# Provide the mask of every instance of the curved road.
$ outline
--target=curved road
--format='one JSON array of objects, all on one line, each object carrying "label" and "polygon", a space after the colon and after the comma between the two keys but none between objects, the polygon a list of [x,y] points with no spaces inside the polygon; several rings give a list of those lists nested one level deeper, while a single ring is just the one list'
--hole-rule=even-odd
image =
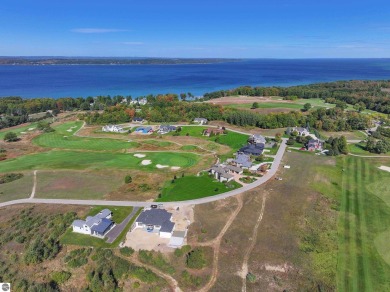
[{"label": "curved road", "polygon": [[[169,202],[160,202],[166,206],[194,205],[207,203],[223,199],[240,194],[257,187],[263,184],[272,178],[276,174],[287,146],[286,143],[287,139],[283,138],[278,151],[274,158],[274,160],[269,171],[265,176],[261,177],[254,182],[237,189],[217,195],[192,200]],[[128,201],[116,201],[94,200],[81,200],[59,199],[44,199],[31,198],[27,199],[21,199],[0,203],[0,207],[3,207],[18,204],[27,204],[31,203],[40,204],[52,204],[95,205],[120,206],[147,207],[153,204],[157,204],[154,202]]]}]

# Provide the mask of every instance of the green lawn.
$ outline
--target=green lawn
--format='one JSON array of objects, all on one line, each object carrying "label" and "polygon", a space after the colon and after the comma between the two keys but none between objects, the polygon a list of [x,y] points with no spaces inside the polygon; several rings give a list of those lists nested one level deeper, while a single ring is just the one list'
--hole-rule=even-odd
[{"label": "green lawn", "polygon": [[121,223],[132,211],[134,207],[126,206],[95,206],[90,208],[92,209],[88,212],[87,216],[93,216],[100,212],[101,210],[105,209],[109,209],[111,210],[113,214],[112,216],[112,220],[117,224]]},{"label": "green lawn", "polygon": [[33,141],[34,143],[42,147],[55,148],[75,150],[84,150],[107,151],[115,151],[127,149],[137,147],[139,144],[135,142],[128,142],[124,140],[113,139],[105,138],[92,138],[78,137],[73,134],[82,126],[82,122],[77,121],[75,122],[68,122],[54,127],[55,132],[49,133],[45,133],[37,137]]},{"label": "green lawn", "polygon": [[[207,126],[182,126],[181,129],[180,136],[185,136],[188,134],[192,137],[205,137],[202,135],[204,130],[208,128]],[[173,132],[172,132],[168,135],[173,134]]]},{"label": "green lawn", "polygon": [[[294,109],[298,109],[298,110],[303,108],[303,105],[299,104],[283,102],[258,102],[258,108],[267,108],[265,109],[274,108],[281,108]],[[231,108],[246,109],[250,109],[252,108],[252,104],[245,103],[243,104],[236,104],[226,105],[225,107]]]},{"label": "green lawn", "polygon": [[35,197],[40,198],[63,199],[103,199],[106,194],[116,189],[124,183],[124,178],[125,174],[120,172],[108,172],[102,171],[98,172],[94,171],[74,171],[55,170],[53,171],[37,171],[37,185]]},{"label": "green lawn", "polygon": [[341,210],[339,218],[339,248],[337,282],[339,291],[390,291],[390,272],[389,257],[390,251],[389,238],[385,239],[390,231],[390,206],[384,202],[390,196],[387,188],[383,187],[390,185],[390,173],[377,169],[378,165],[390,165],[389,160],[378,160],[371,158],[360,158],[347,156],[342,158],[342,193]]},{"label": "green lawn", "polygon": [[160,202],[176,201],[180,201],[194,199],[216,195],[222,193],[241,187],[242,186],[234,181],[229,183],[232,187],[228,187],[223,183],[218,182],[212,177],[210,177],[206,174],[199,176],[188,176],[177,178],[173,184],[170,180],[166,182],[162,191],[162,197],[156,200]]},{"label": "green lawn", "polygon": [[33,183],[33,176],[32,172],[25,172],[23,178],[8,183],[2,184],[0,184],[0,202],[10,201],[13,200],[29,198],[32,191]]},{"label": "green lawn", "polygon": [[179,149],[186,151],[192,151],[197,149],[198,147],[194,145],[185,145],[183,146]]},{"label": "green lawn", "polygon": [[370,156],[376,156],[380,155],[381,156],[386,155],[390,155],[390,152],[386,153],[387,154],[382,154],[370,153],[370,152],[365,150],[365,143],[357,143],[355,144],[348,144],[348,148],[350,153],[359,155]]},{"label": "green lawn", "polygon": [[[26,125],[12,128],[8,128],[0,130],[0,140],[2,140],[4,139],[4,135],[8,132],[13,132],[17,134],[18,136],[22,135],[21,132],[30,132],[36,129],[37,124],[36,122]],[[33,130],[28,130],[31,129]]]},{"label": "green lawn", "polygon": [[142,143],[147,144],[148,144],[160,147],[167,147],[172,145],[174,144],[168,141],[151,140],[142,140]]},{"label": "green lawn", "polygon": [[[120,169],[138,169],[148,171],[157,171],[156,164],[183,167],[181,168],[190,167],[198,163],[201,157],[192,153],[154,152],[147,152],[145,158],[140,158],[134,157],[132,153],[126,154],[122,153],[96,152],[60,151],[53,150],[48,152],[27,155],[16,158],[3,161],[0,162],[0,172],[8,172],[13,171],[38,169],[42,170],[47,169],[74,169],[79,170],[88,169],[92,170],[97,169],[115,168]],[[149,165],[141,165],[142,160],[150,160],[153,162]],[[160,171],[166,171],[166,168]]]}]

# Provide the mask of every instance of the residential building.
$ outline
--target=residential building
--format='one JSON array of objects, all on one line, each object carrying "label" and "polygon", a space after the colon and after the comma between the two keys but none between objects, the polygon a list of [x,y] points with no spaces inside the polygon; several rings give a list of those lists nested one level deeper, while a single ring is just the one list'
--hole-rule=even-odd
[{"label": "residential building", "polygon": [[225,133],[223,129],[213,128],[209,128],[203,131],[203,133],[204,136],[210,136],[212,134],[217,135]]},{"label": "residential building", "polygon": [[194,123],[198,123],[200,125],[204,125],[208,123],[208,120],[205,118],[195,118],[194,121]]},{"label": "residential building", "polygon": [[153,133],[153,131],[152,127],[138,127],[135,131],[136,133],[145,134],[149,134]]},{"label": "residential building", "polygon": [[248,143],[253,144],[261,144],[265,145],[266,144],[266,140],[264,136],[257,134],[252,135],[248,140]]},{"label": "residential building", "polygon": [[169,125],[161,125],[158,130],[157,133],[162,134],[166,134],[173,131],[176,131],[177,127]]},{"label": "residential building", "polygon": [[287,127],[286,134],[289,135],[294,132],[297,132],[299,136],[306,136],[310,134],[310,133],[307,128],[301,127],[289,127],[288,129]]},{"label": "residential building", "polygon": [[144,119],[140,117],[134,117],[132,121],[135,123],[143,123],[144,121]]},{"label": "residential building", "polygon": [[132,227],[132,230],[138,228],[142,228],[145,232],[158,233],[160,237],[165,238],[171,238],[175,225],[172,221],[172,214],[164,209],[147,208],[139,215]]},{"label": "residential building", "polygon": [[105,209],[100,212],[94,216],[88,216],[85,221],[83,220],[74,220],[72,224],[73,232],[79,233],[86,234],[102,238],[106,235],[108,231],[112,229],[116,225],[111,219],[112,213],[109,209]]},{"label": "residential building", "polygon": [[209,172],[214,175],[215,178],[221,182],[229,182],[234,179],[234,176],[228,172],[230,171],[226,169],[220,165],[215,165],[210,168]]},{"label": "residential building", "polygon": [[103,132],[125,132],[125,130],[123,130],[122,126],[116,125],[105,125],[107,126],[103,126],[102,129]]},{"label": "residential building", "polygon": [[233,160],[233,163],[237,166],[244,168],[250,168],[252,165],[252,163],[249,155],[241,153],[239,153],[236,155],[236,159]]},{"label": "residential building", "polygon": [[249,144],[243,147],[238,150],[238,154],[244,154],[249,155],[258,156],[262,154],[264,150],[264,144]]},{"label": "residential building", "polygon": [[317,139],[311,139],[307,144],[307,150],[312,151],[317,151],[315,150],[322,151],[323,149],[323,142]]}]

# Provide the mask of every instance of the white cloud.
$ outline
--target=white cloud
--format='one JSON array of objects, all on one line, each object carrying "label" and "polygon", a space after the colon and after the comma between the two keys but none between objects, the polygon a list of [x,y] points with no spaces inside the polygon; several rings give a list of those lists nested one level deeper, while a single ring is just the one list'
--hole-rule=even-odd
[{"label": "white cloud", "polygon": [[75,28],[77,29],[73,29],[70,31],[77,33],[92,34],[97,33],[97,34],[101,33],[105,33],[120,32],[128,31],[129,30],[120,29],[116,29],[98,28]]}]

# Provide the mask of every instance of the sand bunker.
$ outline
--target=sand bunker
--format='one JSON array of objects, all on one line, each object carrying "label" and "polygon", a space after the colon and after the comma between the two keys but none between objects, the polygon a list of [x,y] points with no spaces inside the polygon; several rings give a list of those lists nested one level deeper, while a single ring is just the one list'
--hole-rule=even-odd
[{"label": "sand bunker", "polygon": [[64,136],[62,137],[67,138],[69,136]]},{"label": "sand bunker", "polygon": [[144,160],[140,163],[143,165],[148,165],[152,163],[152,161],[150,160]]},{"label": "sand bunker", "polygon": [[74,131],[71,129],[66,130],[69,132],[70,132]]},{"label": "sand bunker", "polygon": [[19,132],[22,134],[26,134],[26,132]]},{"label": "sand bunker", "polygon": [[390,172],[390,167],[386,166],[380,166],[379,169]]},{"label": "sand bunker", "polygon": [[28,131],[31,131],[35,129],[36,128],[29,128]]},{"label": "sand bunker", "polygon": [[146,156],[147,155],[141,154],[134,154],[135,157],[142,158]]},{"label": "sand bunker", "polygon": [[160,169],[162,168],[166,168],[170,166],[166,165],[163,165],[157,164],[156,167]]},{"label": "sand bunker", "polygon": [[174,170],[178,170],[182,167],[175,166],[172,166],[171,169]]}]

